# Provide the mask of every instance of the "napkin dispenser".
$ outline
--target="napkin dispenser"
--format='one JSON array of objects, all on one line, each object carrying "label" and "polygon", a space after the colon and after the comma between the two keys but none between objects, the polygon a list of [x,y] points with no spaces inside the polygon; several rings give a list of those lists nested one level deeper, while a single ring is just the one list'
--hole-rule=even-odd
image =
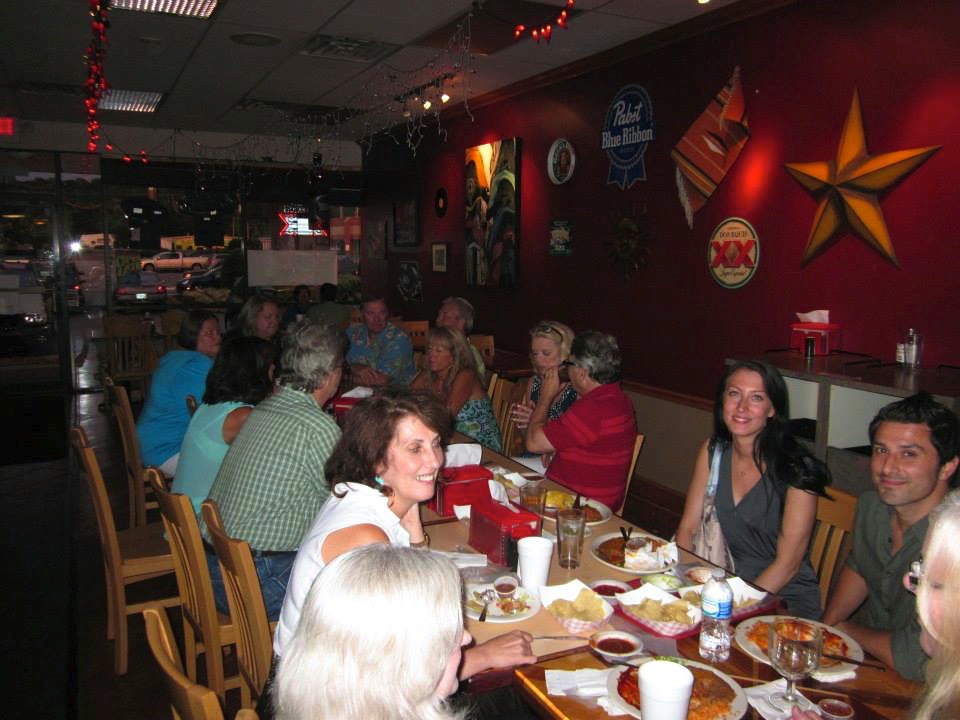
[{"label": "napkin dispenser", "polygon": [[791,324],[791,347],[803,353],[805,352],[805,343],[808,338],[813,340],[814,356],[830,355],[830,352],[839,348],[842,325],[834,323],[798,322]]},{"label": "napkin dispenser", "polygon": [[486,468],[479,465],[466,465],[452,468],[444,468],[438,478],[434,497],[428,502],[428,507],[438,514],[444,517],[454,516],[453,505],[473,505],[479,500],[490,500],[489,480],[493,478],[493,473]]},{"label": "napkin dispenser", "polygon": [[516,564],[516,541],[524,537],[538,534],[540,517],[533,512],[515,505],[507,507],[488,498],[474,503],[471,510],[469,541],[471,547],[487,555],[490,562],[508,567]]},{"label": "napkin dispenser", "polygon": [[333,414],[338,424],[342,425],[349,411],[364,398],[344,396],[338,396],[331,400],[328,406],[332,408]]}]

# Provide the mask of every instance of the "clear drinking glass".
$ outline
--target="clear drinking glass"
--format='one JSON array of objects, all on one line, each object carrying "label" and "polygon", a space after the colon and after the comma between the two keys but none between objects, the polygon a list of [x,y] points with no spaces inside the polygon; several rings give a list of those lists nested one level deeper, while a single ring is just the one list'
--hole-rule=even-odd
[{"label": "clear drinking glass", "polygon": [[581,509],[570,509],[557,512],[557,536],[558,562],[561,567],[570,569],[579,567],[582,552],[585,529],[585,515]]},{"label": "clear drinking glass", "polygon": [[768,699],[770,703],[779,709],[787,711],[799,701],[794,683],[819,668],[822,648],[822,629],[818,626],[796,618],[785,617],[776,619],[770,624],[769,635],[768,655],[774,669],[787,680],[787,687],[783,693],[774,693]]},{"label": "clear drinking glass", "polygon": [[540,520],[538,524],[542,525],[547,486],[543,480],[538,482],[530,482],[520,488],[520,502],[522,506],[539,516]]}]

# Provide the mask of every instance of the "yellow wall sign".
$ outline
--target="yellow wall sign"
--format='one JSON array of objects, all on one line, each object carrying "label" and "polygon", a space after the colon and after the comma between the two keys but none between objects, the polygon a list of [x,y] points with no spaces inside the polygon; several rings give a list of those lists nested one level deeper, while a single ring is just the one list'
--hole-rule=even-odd
[{"label": "yellow wall sign", "polygon": [[722,286],[729,289],[740,288],[750,281],[757,269],[760,257],[760,242],[755,230],[745,219],[732,217],[721,222],[712,233],[707,250],[707,264],[712,277]]}]

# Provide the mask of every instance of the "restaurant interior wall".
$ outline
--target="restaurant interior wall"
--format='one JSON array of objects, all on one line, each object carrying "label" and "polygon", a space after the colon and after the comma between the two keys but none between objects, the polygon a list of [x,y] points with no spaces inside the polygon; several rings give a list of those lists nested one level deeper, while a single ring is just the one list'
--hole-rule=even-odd
[{"label": "restaurant interior wall", "polygon": [[[709,398],[725,357],[754,355],[788,345],[795,312],[826,308],[843,328],[843,348],[893,360],[895,345],[909,326],[924,333],[923,364],[960,363],[960,328],[953,316],[960,246],[953,235],[960,224],[960,204],[952,197],[960,183],[960,164],[954,147],[960,125],[960,47],[952,42],[950,28],[960,27],[960,4],[952,0],[906,3],[895,0],[840,0],[833,2],[803,2],[641,54],[624,45],[622,62],[471,110],[473,116],[444,120],[445,139],[428,133],[413,159],[419,176],[420,244],[416,254],[389,252],[386,260],[364,264],[365,282],[398,300],[395,288],[399,261],[418,258],[424,282],[424,302],[415,308],[397,307],[407,317],[432,317],[442,297],[462,293],[477,305],[480,331],[496,333],[498,347],[524,350],[529,326],[544,316],[565,320],[577,329],[596,328],[613,333],[621,340],[626,378],[678,392]],[[852,233],[845,233],[809,263],[801,262],[817,204],[783,169],[783,163],[833,160],[854,91],[860,91],[868,151],[874,154],[939,144],[944,148],[885,197],[881,205],[900,266],[896,267]],[[522,138],[523,212],[520,229],[520,286],[518,290],[465,287],[463,149],[508,136]],[[678,197],[670,150],[728,80],[736,66],[740,66],[752,136],[734,167],[688,229]],[[645,154],[647,179],[624,190],[607,183],[609,161],[600,147],[601,128],[609,103],[622,86],[633,83],[643,86],[651,97],[656,133]],[[758,271],[746,286],[735,291],[721,287],[707,274],[707,246],[713,229],[730,215],[744,217],[756,228],[762,248]],[[611,260],[613,229],[621,219],[646,217],[651,237],[643,264],[630,274]],[[577,149],[575,176],[565,185],[552,185],[546,175],[546,156],[551,143],[562,136]],[[550,222],[563,219],[573,224],[573,256],[555,258],[547,253]],[[449,243],[447,273],[430,271],[431,243]],[[434,213],[434,195],[441,186],[448,192],[450,210],[441,218]],[[365,173],[381,172],[373,155],[365,157]]]}]

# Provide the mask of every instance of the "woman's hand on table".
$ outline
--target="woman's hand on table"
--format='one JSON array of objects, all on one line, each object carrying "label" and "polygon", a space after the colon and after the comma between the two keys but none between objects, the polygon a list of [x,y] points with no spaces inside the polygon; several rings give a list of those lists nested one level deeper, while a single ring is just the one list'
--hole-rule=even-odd
[{"label": "woman's hand on table", "polygon": [[490,669],[507,668],[537,662],[537,656],[533,654],[531,645],[533,638],[532,634],[517,630],[493,638],[481,644],[468,648],[464,653],[464,659],[460,675],[461,679],[466,679],[479,672]]},{"label": "woman's hand on table", "polygon": [[806,710],[802,710],[797,706],[793,706],[790,718],[790,720],[822,720],[822,718],[817,712]]}]

